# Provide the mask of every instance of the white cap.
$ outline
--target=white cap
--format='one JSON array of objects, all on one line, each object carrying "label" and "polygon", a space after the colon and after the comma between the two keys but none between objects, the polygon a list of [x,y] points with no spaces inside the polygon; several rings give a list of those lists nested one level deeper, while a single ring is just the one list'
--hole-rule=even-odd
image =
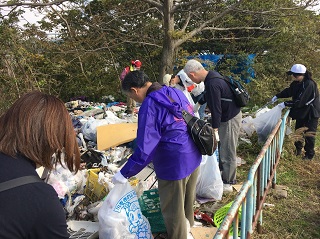
[{"label": "white cap", "polygon": [[163,78],[163,84],[167,86],[171,85],[170,84],[170,82],[172,75],[171,74],[165,74]]},{"label": "white cap", "polygon": [[294,73],[301,74],[305,74],[306,72],[306,67],[304,65],[300,64],[294,64],[291,68],[291,70],[287,72],[288,75],[292,75]]}]

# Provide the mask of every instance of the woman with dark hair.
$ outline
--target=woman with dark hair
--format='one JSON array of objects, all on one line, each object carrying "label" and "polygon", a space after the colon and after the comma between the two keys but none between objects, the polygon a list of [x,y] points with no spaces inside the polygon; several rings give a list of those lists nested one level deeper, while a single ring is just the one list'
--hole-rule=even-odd
[{"label": "woman with dark hair", "polygon": [[0,232],[0,239],[18,239],[22,238],[39,239],[59,239],[70,238],[67,230],[66,217],[62,206],[55,191],[52,186],[43,182],[39,177],[35,169],[42,166],[50,170],[58,163],[64,164],[71,171],[78,171],[80,164],[80,154],[75,134],[70,116],[63,102],[56,97],[39,92],[31,92],[24,95],[15,102],[0,118]]},{"label": "woman with dark hair", "polygon": [[[296,130],[303,127],[309,128],[304,132],[306,133],[305,140],[304,151],[305,149],[305,155],[303,159],[311,160],[315,154],[314,146],[315,148],[315,134],[317,130],[318,122],[320,115],[320,106],[319,93],[318,88],[316,82],[312,78],[312,74],[308,71],[304,65],[300,64],[294,64],[291,69],[291,70],[286,73],[293,76],[293,81],[290,86],[274,96],[271,101],[274,102],[279,98],[285,98],[292,97],[292,100],[284,102],[280,104],[283,108],[286,106],[291,107],[289,115],[291,118],[296,120],[295,128]],[[302,155],[303,142],[301,141],[295,141],[296,155]]]},{"label": "woman with dark hair", "polygon": [[115,174],[112,180],[115,183],[125,183],[127,179],[137,174],[152,161],[158,181],[158,188],[160,199],[160,205],[168,235],[168,239],[186,239],[188,234],[186,218],[192,227],[194,223],[194,215],[193,206],[195,199],[195,190],[199,167],[202,157],[199,151],[188,132],[186,124],[182,116],[181,108],[182,108],[193,114],[192,107],[182,91],[168,86],[161,86],[158,82],[152,83],[147,76],[141,71],[132,71],[127,74],[122,83],[122,89],[128,96],[141,104],[138,115],[137,146],[134,152],[119,172]]}]

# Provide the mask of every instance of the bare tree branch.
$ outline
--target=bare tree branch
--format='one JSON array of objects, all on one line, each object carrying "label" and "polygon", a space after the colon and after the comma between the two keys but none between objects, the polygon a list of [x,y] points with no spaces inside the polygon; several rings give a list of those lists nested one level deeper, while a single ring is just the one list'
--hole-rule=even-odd
[{"label": "bare tree branch", "polygon": [[178,4],[174,5],[174,7],[172,9],[171,13],[174,13],[178,9],[182,7],[195,6],[199,7],[199,5],[203,3],[203,0],[191,0],[193,1],[185,2],[181,2]]},{"label": "bare tree branch", "polygon": [[[200,32],[210,24],[223,17],[238,7],[244,0],[239,0],[238,2],[234,4],[229,7],[224,11],[216,16],[206,21],[201,24],[196,28],[183,36],[182,38],[175,41],[175,47],[177,47]],[[196,2],[196,0],[192,1],[195,2]]]},{"label": "bare tree branch", "polygon": [[6,15],[2,15],[4,16],[0,18],[2,19],[4,17],[8,16],[17,9],[18,6],[16,6],[12,8],[9,12],[10,13],[4,14]]},{"label": "bare tree branch", "polygon": [[185,22],[181,29],[182,32],[186,32],[185,31],[191,19],[191,13],[189,12],[186,19],[185,18]]},{"label": "bare tree branch", "polygon": [[9,2],[0,4],[0,8],[3,7],[7,7],[16,6],[14,7],[21,6],[39,7],[44,6],[49,6],[62,4],[62,3],[70,1],[71,0],[55,0],[51,2],[42,2],[44,3],[38,2],[40,3],[32,2]]},{"label": "bare tree branch", "polygon": [[162,11],[163,6],[164,5],[159,2],[161,1],[149,0],[142,0],[147,3],[148,3],[153,6],[157,8],[161,11]]},{"label": "bare tree branch", "polygon": [[[61,12],[56,11],[53,7],[51,7],[52,11],[56,13],[65,23],[67,27],[68,31],[70,35],[70,37],[74,38],[75,40],[75,37],[71,30],[70,26],[68,22],[60,13]],[[78,49],[76,45],[73,46],[78,54],[77,55],[82,73],[86,79],[88,79],[87,74],[85,72],[83,64],[81,57],[81,54],[80,54]]]},{"label": "bare tree branch", "polygon": [[210,30],[221,31],[238,30],[256,30],[269,31],[273,31],[275,30],[270,28],[256,27],[232,27],[224,28],[208,27],[204,27],[203,30]]}]

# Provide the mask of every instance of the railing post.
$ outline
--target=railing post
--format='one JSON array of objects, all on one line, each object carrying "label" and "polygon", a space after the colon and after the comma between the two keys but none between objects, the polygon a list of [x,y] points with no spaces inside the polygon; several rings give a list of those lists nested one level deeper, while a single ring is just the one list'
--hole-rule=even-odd
[{"label": "railing post", "polygon": [[240,205],[242,204],[241,219],[241,228],[240,239],[250,239],[255,227],[257,228],[258,233],[262,233],[263,212],[263,206],[267,193],[271,186],[274,187],[276,183],[276,167],[279,162],[285,134],[285,130],[289,109],[273,130],[249,171],[247,180],[243,184],[238,194],[225,217],[219,227],[214,237],[216,239],[229,238],[229,228],[233,225],[233,238],[238,238],[239,212]]}]

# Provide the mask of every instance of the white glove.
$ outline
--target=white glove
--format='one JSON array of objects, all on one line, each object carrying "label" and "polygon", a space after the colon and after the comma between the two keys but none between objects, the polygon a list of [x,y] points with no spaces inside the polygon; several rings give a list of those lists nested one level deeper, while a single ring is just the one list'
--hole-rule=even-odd
[{"label": "white glove", "polygon": [[271,101],[273,103],[274,103],[278,100],[277,96],[274,96]]},{"label": "white glove", "polygon": [[112,183],[115,184],[123,184],[127,182],[128,181],[127,178],[126,178],[122,175],[120,171],[118,171],[113,177],[112,179]]},{"label": "white glove", "polygon": [[198,103],[196,103],[193,108],[193,112],[195,113],[198,112],[199,109],[201,105]]},{"label": "white glove", "polygon": [[216,140],[218,143],[220,141],[219,137],[218,130],[214,130],[215,141]]},{"label": "white glove", "polygon": [[277,105],[282,109],[284,109],[286,107],[284,102],[281,103]]}]

